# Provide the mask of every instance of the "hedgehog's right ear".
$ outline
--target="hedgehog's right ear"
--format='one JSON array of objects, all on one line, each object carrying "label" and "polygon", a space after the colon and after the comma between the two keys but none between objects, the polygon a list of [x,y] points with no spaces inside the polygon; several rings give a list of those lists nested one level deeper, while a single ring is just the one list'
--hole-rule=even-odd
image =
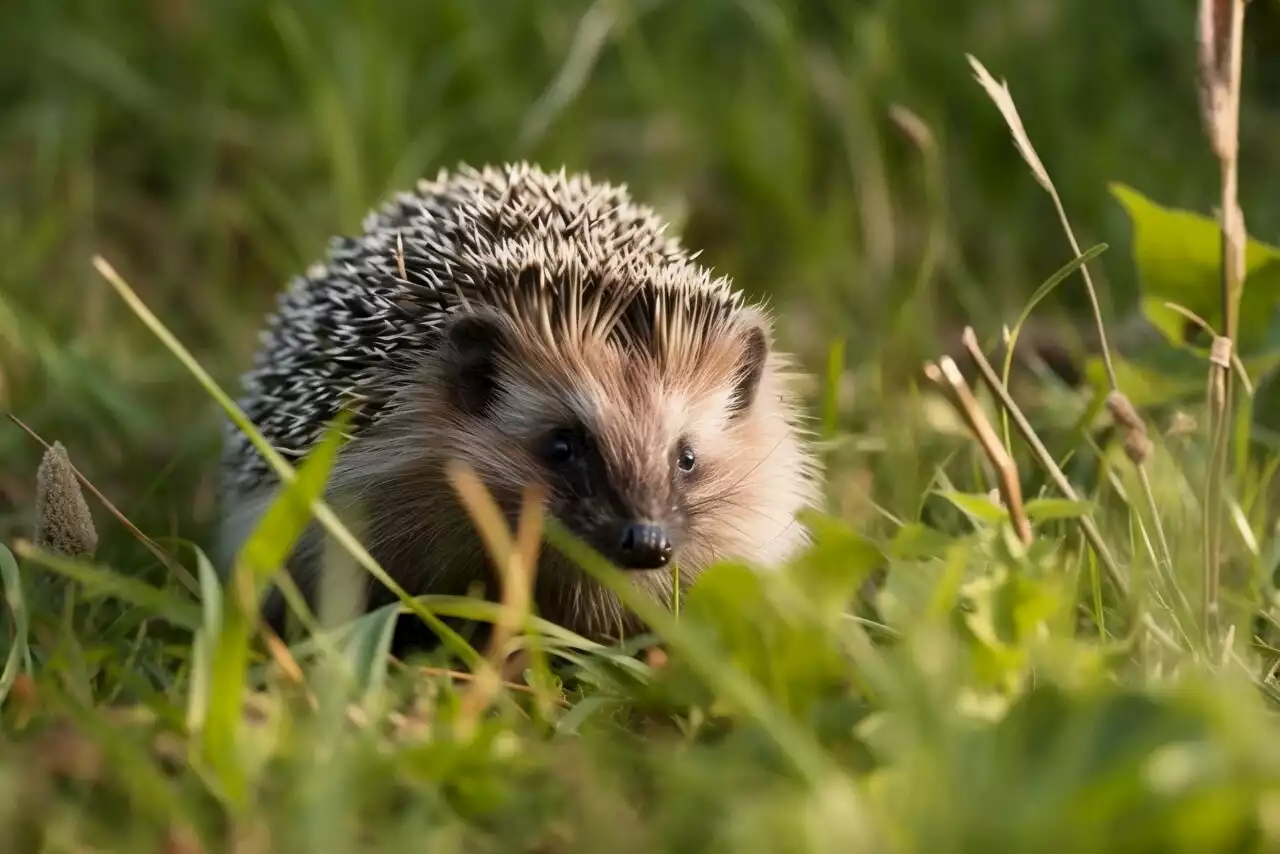
[{"label": "hedgehog's right ear", "polygon": [[770,323],[764,313],[754,313],[748,319],[739,339],[740,347],[736,369],[736,378],[732,391],[729,415],[733,418],[740,418],[751,408],[755,401],[770,352]]},{"label": "hedgehog's right ear", "polygon": [[491,316],[467,313],[460,315],[448,323],[444,330],[441,355],[445,388],[451,402],[462,411],[472,415],[480,415],[491,402],[497,387],[497,358],[506,340],[505,331],[499,322]]}]

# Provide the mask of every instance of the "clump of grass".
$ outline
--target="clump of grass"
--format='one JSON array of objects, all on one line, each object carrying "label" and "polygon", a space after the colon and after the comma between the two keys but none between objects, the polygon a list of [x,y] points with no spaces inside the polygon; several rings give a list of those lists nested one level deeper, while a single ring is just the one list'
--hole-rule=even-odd
[{"label": "clump of grass", "polygon": [[[309,637],[289,647],[259,624],[257,607],[306,521],[319,518],[337,544],[333,563],[393,585],[355,536],[319,499],[343,433],[341,420],[296,468],[274,454],[209,372],[112,265],[99,258],[95,269],[165,352],[257,444],[287,485],[222,583],[199,547],[178,549],[134,525],[53,444],[40,476],[38,524],[36,536],[0,550],[8,650],[0,683],[0,850],[409,852],[414,851],[979,851],[1272,850],[1279,846],[1275,672],[1280,664],[1263,623],[1276,621],[1275,587],[1263,578],[1280,560],[1273,516],[1261,497],[1253,521],[1231,494],[1221,444],[1230,407],[1212,394],[1210,451],[1161,429],[1134,401],[1133,367],[1112,353],[1090,265],[1106,247],[1082,252],[1057,192],[1007,90],[971,59],[1039,185],[1050,194],[1075,257],[1037,289],[1009,335],[1002,373],[990,363],[972,327],[960,337],[973,382],[945,355],[925,369],[952,404],[938,408],[931,393],[886,402],[857,437],[840,425],[844,349],[833,348],[823,431],[835,460],[842,441],[886,456],[869,490],[875,525],[815,514],[813,548],[774,572],[729,562],[708,570],[671,611],[637,595],[622,575],[541,513],[536,493],[509,531],[473,472],[452,474],[503,581],[501,601],[409,595],[373,614],[343,614],[340,585],[318,614],[301,614]],[[1011,388],[1012,351],[1032,308],[1080,271],[1103,352],[1093,401],[1062,397],[1074,442],[1058,445]],[[529,591],[544,538],[635,609],[652,631],[626,648],[605,648],[537,619]],[[580,48],[525,130],[532,139],[551,132],[621,19],[618,7],[598,3],[576,36]],[[81,485],[159,562],[155,576],[101,551]],[[399,619],[423,619],[448,641],[423,661],[393,661],[386,652]],[[450,616],[494,624],[483,652],[443,624]],[[336,139],[333,157],[343,193],[357,196],[361,175],[342,159],[352,140]],[[1223,509],[1250,545],[1237,555],[1212,531]],[[1201,530],[1187,530],[1182,495],[1191,483],[1212,483],[1196,508]],[[300,63],[308,62],[300,17],[276,16]],[[882,495],[918,475],[926,467],[921,490],[888,508]],[[764,7],[752,7],[759,26],[785,41],[785,23]],[[934,157],[942,146],[917,116],[905,125]],[[320,76],[313,108],[329,116],[339,102]],[[1205,591],[1201,626],[1183,592],[1198,583]],[[1251,472],[1258,496],[1267,494],[1274,464]],[[1242,271],[1222,279],[1237,304]],[[627,56],[643,78],[644,50]],[[59,581],[56,600],[35,581]],[[1237,618],[1218,631],[1224,603]],[[927,268],[943,250],[930,238]],[[1215,362],[1213,383],[1231,382]],[[1233,338],[1229,304],[1222,338]],[[1250,571],[1228,578],[1233,560]],[[829,84],[840,71],[820,62]]]}]

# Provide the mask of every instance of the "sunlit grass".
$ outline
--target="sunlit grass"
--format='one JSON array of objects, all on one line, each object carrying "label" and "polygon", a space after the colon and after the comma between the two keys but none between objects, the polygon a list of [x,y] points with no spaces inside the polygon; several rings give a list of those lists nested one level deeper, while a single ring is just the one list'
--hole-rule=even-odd
[{"label": "sunlit grass", "polygon": [[[0,407],[31,427],[0,421],[0,639],[0,851],[925,851],[1256,851],[1279,849],[1277,699],[1275,474],[1280,465],[1260,370],[1276,361],[1255,311],[1240,358],[1259,421],[1238,418],[1227,468],[1217,634],[1204,624],[1207,346],[1131,345],[1123,334],[1139,292],[1213,316],[1188,270],[1215,269],[1213,220],[1174,217],[1135,196],[1212,214],[1219,183],[1196,112],[1192,4],[1084,2],[1009,5],[906,0],[891,4],[570,2],[158,3],[116,7],[18,0],[0,15]],[[607,649],[539,619],[522,593],[533,528],[498,531],[465,472],[456,479],[507,582],[501,602],[428,595],[361,616],[323,608],[306,618],[310,636],[290,646],[258,625],[255,605],[307,518],[319,516],[356,573],[382,571],[318,498],[340,431],[296,468],[274,459],[288,486],[221,585],[205,553],[213,520],[218,419],[239,414],[230,396],[274,291],[385,195],[442,166],[520,158],[592,170],[658,206],[717,269],[776,304],[782,338],[815,373],[811,402],[828,472],[828,514],[813,518],[814,549],[774,573],[726,563],[681,596],[678,615],[635,600],[653,634]],[[983,345],[1033,340],[1066,312],[1093,326],[1080,271],[1087,264],[1116,357],[1115,381],[1141,411],[1150,448],[1140,471],[1106,402],[1107,371],[1090,361],[1080,390],[1002,354],[986,373],[969,371],[966,419],[920,369],[945,354],[970,364],[948,334],[971,324]],[[95,553],[71,558],[35,545],[36,472],[44,445],[60,441],[87,481]],[[1246,74],[1241,201],[1263,254],[1279,228],[1274,97]],[[1070,215],[1071,240],[964,58],[968,52],[1010,84],[1026,136]],[[420,661],[387,658],[394,622],[448,617],[499,625],[485,647],[460,635]],[[1029,525],[1024,538],[999,498],[1002,479],[968,425],[981,418],[998,429]],[[624,598],[634,591],[550,520],[546,538]],[[1163,260],[1183,277],[1144,282]],[[1264,302],[1269,278],[1249,281]]]}]

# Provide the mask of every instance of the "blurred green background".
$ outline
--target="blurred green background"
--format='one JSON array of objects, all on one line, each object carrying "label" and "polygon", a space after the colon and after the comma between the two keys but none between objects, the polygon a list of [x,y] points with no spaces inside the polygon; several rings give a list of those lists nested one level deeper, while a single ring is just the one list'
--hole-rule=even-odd
[{"label": "blurred green background", "polygon": [[[972,53],[1010,86],[1031,137],[1059,189],[1083,246],[1105,240],[1113,247],[1095,267],[1111,318],[1133,311],[1134,286],[1127,219],[1105,185],[1119,179],[1164,204],[1213,211],[1218,174],[1200,126],[1195,96],[1194,0],[847,0],[843,2],[744,0],[419,0],[268,2],[261,0],[6,0],[0,12],[0,402],[50,440],[61,439],[89,478],[149,533],[203,539],[214,514],[215,406],[92,269],[91,256],[102,253],[225,385],[249,364],[258,326],[278,287],[322,253],[329,234],[353,230],[379,198],[443,167],[526,158],[623,183],[672,218],[707,261],[779,308],[784,342],[820,371],[832,341],[845,341],[845,363],[916,367],[966,321],[987,334],[1013,319],[1031,290],[1071,257],[1048,198],[1018,158],[999,114],[972,78],[964,53]],[[1266,241],[1280,238],[1280,78],[1280,3],[1258,0],[1250,4],[1242,135],[1243,203],[1251,233]],[[27,532],[40,446],[7,421],[0,423],[0,537]],[[1080,317],[1085,295],[1074,279],[1042,311]],[[853,388],[864,406],[878,391]]]}]

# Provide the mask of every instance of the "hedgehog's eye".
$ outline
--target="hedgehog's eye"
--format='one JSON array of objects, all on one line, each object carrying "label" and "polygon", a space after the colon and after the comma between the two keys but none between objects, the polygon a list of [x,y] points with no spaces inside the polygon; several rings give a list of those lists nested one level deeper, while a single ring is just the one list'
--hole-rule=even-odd
[{"label": "hedgehog's eye", "polygon": [[582,448],[582,440],[579,432],[571,428],[566,428],[555,431],[551,434],[546,447],[546,456],[549,462],[555,465],[565,465],[578,457]]},{"label": "hedgehog's eye", "polygon": [[677,466],[683,472],[688,473],[692,471],[696,464],[696,458],[692,449],[686,446],[680,450],[677,459]]}]

